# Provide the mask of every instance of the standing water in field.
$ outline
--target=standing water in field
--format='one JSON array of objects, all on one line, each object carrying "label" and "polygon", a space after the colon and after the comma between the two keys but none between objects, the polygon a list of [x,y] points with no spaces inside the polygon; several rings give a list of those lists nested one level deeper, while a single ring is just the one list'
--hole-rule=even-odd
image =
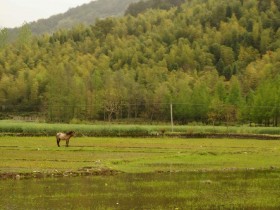
[{"label": "standing water in field", "polygon": [[184,173],[122,174],[114,176],[73,177],[17,180],[0,180],[0,209],[182,209],[191,208],[210,209],[222,207],[223,208],[248,208],[252,209],[261,208],[280,208],[280,171],[246,171],[244,172],[194,172]]}]

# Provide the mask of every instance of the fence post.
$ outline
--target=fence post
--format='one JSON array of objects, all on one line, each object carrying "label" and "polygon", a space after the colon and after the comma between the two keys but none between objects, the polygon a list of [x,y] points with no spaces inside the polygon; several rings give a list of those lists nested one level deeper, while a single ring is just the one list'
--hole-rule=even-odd
[{"label": "fence post", "polygon": [[173,126],[174,128],[173,121],[173,105],[171,102],[170,107],[170,113],[171,123],[172,133],[174,130]]}]

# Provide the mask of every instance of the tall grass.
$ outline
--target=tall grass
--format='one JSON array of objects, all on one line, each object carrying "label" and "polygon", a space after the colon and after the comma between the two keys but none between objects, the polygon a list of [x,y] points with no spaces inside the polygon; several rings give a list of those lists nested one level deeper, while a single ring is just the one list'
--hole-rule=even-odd
[{"label": "tall grass", "polygon": [[29,122],[9,120],[2,120],[0,123],[0,135],[15,135],[38,136],[46,136],[53,135],[57,132],[61,132],[66,131],[73,130],[80,136],[149,136],[159,136],[168,133],[168,134],[173,133],[181,133],[190,135],[195,134],[257,134],[280,135],[280,127],[260,127],[238,126],[211,126],[203,125],[197,126],[179,125],[175,125],[172,130],[171,125],[144,125],[122,124],[105,124],[107,123],[99,124],[53,124],[45,123]]}]

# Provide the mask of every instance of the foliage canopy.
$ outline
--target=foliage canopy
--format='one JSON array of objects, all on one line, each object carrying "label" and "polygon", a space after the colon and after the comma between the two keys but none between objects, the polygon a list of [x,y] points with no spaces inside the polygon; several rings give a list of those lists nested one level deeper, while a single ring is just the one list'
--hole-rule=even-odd
[{"label": "foliage canopy", "polygon": [[39,37],[32,36],[24,25],[16,43],[6,44],[6,30],[0,30],[0,102],[2,111],[21,112],[34,112],[43,114],[48,121],[90,120],[140,118],[146,120],[169,120],[169,103],[174,103],[174,120],[184,123],[193,121],[208,122],[215,124],[223,122],[251,122],[277,125],[280,113],[279,109],[280,99],[280,48],[280,1],[242,0],[191,0],[167,10],[151,9],[134,16],[129,15],[119,18],[110,18],[99,20],[92,26],[77,25],[70,30],[61,29],[50,35],[45,34]]}]

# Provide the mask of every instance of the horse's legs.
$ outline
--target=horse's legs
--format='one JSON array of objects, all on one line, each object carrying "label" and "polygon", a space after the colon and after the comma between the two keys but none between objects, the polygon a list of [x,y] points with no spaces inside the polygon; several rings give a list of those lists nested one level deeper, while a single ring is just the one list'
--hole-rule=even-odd
[{"label": "horse's legs", "polygon": [[57,146],[60,147],[60,143],[59,145],[60,142],[60,139],[58,137],[57,139]]},{"label": "horse's legs", "polygon": [[66,142],[66,147],[70,146],[69,145],[69,139],[67,139]]}]

